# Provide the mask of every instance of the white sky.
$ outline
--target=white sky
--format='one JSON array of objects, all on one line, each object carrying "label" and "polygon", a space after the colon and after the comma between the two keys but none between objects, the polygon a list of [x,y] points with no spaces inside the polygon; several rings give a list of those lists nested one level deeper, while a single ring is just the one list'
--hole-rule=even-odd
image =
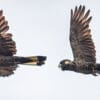
[{"label": "white sky", "polygon": [[10,28],[9,32],[10,32],[14,35],[13,38],[16,41],[17,45],[17,51],[18,49],[17,55],[21,56],[40,55],[46,55],[48,58],[45,65],[41,67],[33,66],[25,66],[19,65],[19,67],[15,72],[15,74],[9,77],[5,78],[0,77],[0,100],[100,100],[100,76],[96,77],[95,77],[91,75],[85,75],[73,72],[69,72],[69,71],[62,72],[58,67],[58,65],[61,60],[66,58],[73,59],[72,54],[72,52],[69,43],[69,33],[70,9],[75,7],[76,5],[85,4],[87,9],[91,9],[91,14],[93,17],[91,24],[91,28],[93,33],[93,39],[95,43],[97,52],[97,62],[100,62],[100,37],[100,26],[100,4],[98,0],[0,0],[0,8],[4,10],[4,14],[9,22]]}]

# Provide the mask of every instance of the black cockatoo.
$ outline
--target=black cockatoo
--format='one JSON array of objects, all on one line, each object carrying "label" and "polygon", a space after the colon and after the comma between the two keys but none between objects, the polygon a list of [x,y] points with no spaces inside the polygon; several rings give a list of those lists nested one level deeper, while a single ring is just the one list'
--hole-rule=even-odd
[{"label": "black cockatoo", "polygon": [[93,17],[89,16],[90,10],[85,11],[85,6],[80,5],[79,7],[76,6],[74,11],[71,9],[70,27],[70,38],[69,38],[73,54],[74,58],[74,59],[75,60],[71,61],[67,59],[61,61],[59,65],[59,67],[63,70],[68,70],[77,72],[87,74],[91,74],[96,75],[96,73],[100,73],[100,64],[97,64],[96,61],[96,52],[95,48],[91,35],[91,29],[89,28],[89,24],[92,18]]},{"label": "black cockatoo", "polygon": [[18,64],[22,64],[35,65],[39,66],[45,63],[46,57],[47,56],[36,56],[26,57],[14,56],[15,53],[16,55],[16,44],[13,40],[12,38],[12,34],[7,33],[7,32],[9,29],[8,23],[5,19],[5,16],[3,16],[3,12],[4,11],[0,10],[0,76],[8,76],[14,73],[14,71],[18,66]]}]

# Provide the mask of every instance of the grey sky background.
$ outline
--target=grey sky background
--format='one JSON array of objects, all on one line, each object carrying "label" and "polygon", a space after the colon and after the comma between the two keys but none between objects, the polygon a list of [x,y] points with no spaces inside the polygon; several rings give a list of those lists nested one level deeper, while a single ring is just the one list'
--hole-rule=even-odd
[{"label": "grey sky background", "polygon": [[13,34],[13,38],[16,42],[18,53],[17,51],[17,55],[21,56],[40,55],[46,55],[48,58],[45,65],[41,67],[33,66],[31,66],[19,65],[19,67],[15,72],[15,74],[9,77],[5,78],[0,77],[0,96],[1,100],[100,100],[100,76],[96,77],[95,77],[91,75],[85,75],[77,73],[66,71],[67,72],[62,72],[58,67],[59,61],[66,58],[74,60],[73,59],[72,53],[69,42],[70,13],[70,9],[75,7],[76,5],[78,6],[81,4],[86,6],[86,9],[91,9],[91,14],[93,17],[90,27],[91,27],[93,35],[93,39],[96,47],[97,53],[96,51],[97,57],[97,62],[100,62],[100,37],[100,5],[98,0],[0,0],[0,7],[4,12],[4,14],[9,23],[10,28],[9,32]]}]

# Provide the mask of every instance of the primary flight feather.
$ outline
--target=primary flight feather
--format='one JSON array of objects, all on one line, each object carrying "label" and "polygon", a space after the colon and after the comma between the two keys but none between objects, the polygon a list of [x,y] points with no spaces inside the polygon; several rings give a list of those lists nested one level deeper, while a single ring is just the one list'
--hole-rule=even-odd
[{"label": "primary flight feather", "polygon": [[100,65],[98,64],[96,64],[96,53],[95,48],[91,35],[91,29],[89,28],[89,24],[92,18],[93,17],[89,16],[90,12],[90,10],[85,11],[85,6],[80,5],[79,7],[76,6],[74,11],[71,9],[70,27],[70,38],[69,38],[74,58],[74,59],[75,60],[71,61],[67,59],[61,61],[59,67],[61,67],[62,70],[68,70],[82,73],[87,74],[91,74],[96,75],[96,73],[100,73]]},{"label": "primary flight feather", "polygon": [[14,73],[14,71],[18,66],[18,64],[34,65],[39,65],[39,66],[45,63],[44,60],[45,62],[46,58],[45,56],[36,56],[26,57],[14,56],[15,53],[16,55],[16,44],[13,40],[12,38],[12,34],[6,32],[9,30],[8,22],[5,20],[5,16],[3,16],[3,12],[4,11],[0,10],[0,76],[8,76]]}]

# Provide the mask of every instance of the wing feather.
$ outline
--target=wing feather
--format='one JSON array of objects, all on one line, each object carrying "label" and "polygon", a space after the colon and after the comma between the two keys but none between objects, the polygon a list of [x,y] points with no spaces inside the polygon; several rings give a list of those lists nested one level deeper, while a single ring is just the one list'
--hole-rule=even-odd
[{"label": "wing feather", "polygon": [[12,35],[8,33],[5,32],[7,32],[9,28],[8,23],[9,22],[5,20],[5,16],[3,16],[3,12],[4,11],[0,10],[0,55],[5,56],[11,56],[16,53],[16,48],[15,43],[12,39]]},{"label": "wing feather", "polygon": [[[0,10],[0,55],[1,59],[3,55],[5,57],[8,56],[13,56],[16,52],[16,45],[14,41],[12,39],[12,34],[6,33],[9,29],[8,23],[5,19],[5,16],[3,16],[3,12],[4,11]],[[0,76],[8,76],[14,73],[13,71],[15,70],[17,66],[16,65],[10,66],[11,65],[7,66],[9,65],[5,66],[2,66],[4,67],[0,66]]]},{"label": "wing feather", "polygon": [[70,43],[72,48],[74,59],[74,61],[78,60],[82,60],[86,62],[90,62],[95,63],[96,60],[95,55],[95,51],[96,53],[95,49],[94,42],[93,44],[91,33],[91,29],[89,28],[89,24],[92,18],[91,15],[89,18],[90,11],[89,9],[86,13],[85,10],[85,6],[81,6],[80,4],[79,9],[76,5],[74,12],[73,11],[71,8],[71,14],[70,29]]}]

